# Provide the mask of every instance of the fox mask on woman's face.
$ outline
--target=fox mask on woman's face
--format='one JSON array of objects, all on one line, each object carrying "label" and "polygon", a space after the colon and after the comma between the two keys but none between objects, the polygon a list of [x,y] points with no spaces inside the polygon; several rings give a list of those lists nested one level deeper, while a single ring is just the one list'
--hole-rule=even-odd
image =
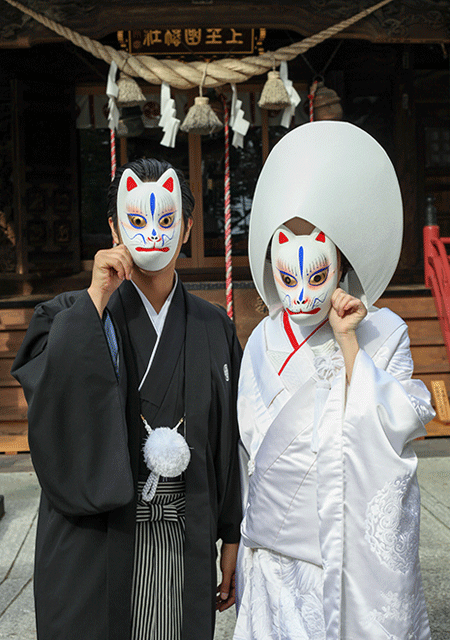
[{"label": "fox mask on woman's face", "polygon": [[308,235],[295,235],[286,226],[282,225],[273,234],[271,251],[272,267],[277,292],[284,307],[293,321],[299,324],[310,325],[319,323],[326,318],[331,306],[331,297],[338,285],[338,259],[336,247],[326,235],[316,228]]}]

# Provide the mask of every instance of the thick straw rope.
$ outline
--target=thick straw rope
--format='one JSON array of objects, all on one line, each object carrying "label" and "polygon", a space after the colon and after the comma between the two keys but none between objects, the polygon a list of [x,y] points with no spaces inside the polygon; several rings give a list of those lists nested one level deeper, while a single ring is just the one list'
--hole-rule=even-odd
[{"label": "thick straw rope", "polygon": [[[187,89],[200,86],[206,63],[201,61],[186,63],[175,60],[162,60],[149,56],[135,56],[102,44],[65,27],[13,0],[4,0],[10,4],[96,57],[108,63],[115,61],[119,69],[131,76],[142,78],[151,84],[160,84],[164,81],[174,88]],[[373,6],[360,12],[352,17],[301,41],[280,49],[257,56],[247,57],[240,59],[226,59],[210,62],[204,81],[204,87],[216,87],[228,83],[241,83],[256,75],[260,75],[278,65],[284,60],[289,61],[311,48],[332,37],[393,0],[383,0]]]}]

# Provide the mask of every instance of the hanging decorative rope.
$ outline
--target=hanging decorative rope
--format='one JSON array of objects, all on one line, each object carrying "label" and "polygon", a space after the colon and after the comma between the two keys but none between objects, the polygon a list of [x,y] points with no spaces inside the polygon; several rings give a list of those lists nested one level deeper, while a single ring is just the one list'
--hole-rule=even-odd
[{"label": "hanging decorative rope", "polygon": [[111,163],[111,181],[114,179],[116,170],[116,157],[115,136],[115,131],[114,129],[110,129],[110,141]]},{"label": "hanging decorative rope", "polygon": [[[186,63],[176,60],[166,59],[162,60],[151,56],[134,56],[124,51],[119,51],[67,28],[13,0],[4,0],[10,4],[96,57],[110,64],[114,60],[119,69],[131,76],[142,78],[151,84],[160,84],[164,81],[177,89],[189,89],[200,85],[206,62],[199,61]],[[208,63],[208,72],[204,83],[205,87],[216,87],[228,83],[240,83],[272,69],[274,59],[276,67],[284,60],[289,61],[313,47],[330,38],[334,37],[340,32],[392,1],[393,0],[383,0],[373,6],[358,13],[354,16],[301,41],[279,49],[274,52],[267,52],[259,56],[252,56],[239,59],[224,59]]]},{"label": "hanging decorative rope", "polygon": [[317,89],[318,81],[314,80],[311,86],[309,96],[308,94],[309,106],[309,116],[310,122],[314,122],[314,97]]},{"label": "hanging decorative rope", "polygon": [[106,92],[109,99],[108,106],[108,123],[110,130],[110,144],[111,166],[111,180],[114,180],[116,169],[116,157],[115,132],[119,122],[119,111],[117,105],[118,86],[115,80],[117,71],[117,65],[113,62],[110,66],[108,77]]},{"label": "hanging decorative rope", "polygon": [[224,109],[225,156],[224,193],[224,225],[225,247],[226,283],[226,293],[227,313],[229,318],[233,320],[234,313],[233,308],[232,273],[232,246],[231,223],[231,204],[230,181],[230,154],[229,131],[229,112],[226,97],[221,95]]}]

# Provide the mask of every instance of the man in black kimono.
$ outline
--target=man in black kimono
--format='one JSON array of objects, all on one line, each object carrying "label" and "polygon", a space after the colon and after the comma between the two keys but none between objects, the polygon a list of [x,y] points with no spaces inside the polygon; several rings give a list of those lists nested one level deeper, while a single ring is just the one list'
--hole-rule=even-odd
[{"label": "man in black kimono", "polygon": [[[64,294],[38,306],[11,372],[22,385],[28,402],[29,442],[33,461],[42,489],[35,559],[35,599],[39,640],[206,640],[214,635],[215,609],[224,610],[234,603],[234,572],[241,514],[237,458],[236,389],[241,352],[234,327],[222,310],[186,292],[173,267],[182,245],[188,238],[192,222],[193,197],[186,182],[168,163],[141,159],[119,169],[109,191],[109,218],[116,247],[96,253],[89,290]],[[146,436],[143,418],[153,428],[177,425],[190,450],[190,463],[177,477],[160,478],[153,499],[145,501],[140,491],[150,472],[141,453]],[[222,539],[222,582],[216,590],[216,541]]]}]

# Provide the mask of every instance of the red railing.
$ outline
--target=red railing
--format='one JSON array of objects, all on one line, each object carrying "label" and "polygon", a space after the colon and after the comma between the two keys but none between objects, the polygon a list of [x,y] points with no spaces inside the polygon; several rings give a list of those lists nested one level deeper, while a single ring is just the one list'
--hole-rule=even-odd
[{"label": "red railing", "polygon": [[425,286],[431,289],[434,299],[439,321],[447,352],[447,357],[450,363],[450,270],[449,257],[446,249],[446,245],[450,244],[450,238],[446,237],[440,237],[440,231],[437,221],[437,213],[434,203],[434,196],[427,196],[426,219],[423,232],[424,242],[424,256]]}]

